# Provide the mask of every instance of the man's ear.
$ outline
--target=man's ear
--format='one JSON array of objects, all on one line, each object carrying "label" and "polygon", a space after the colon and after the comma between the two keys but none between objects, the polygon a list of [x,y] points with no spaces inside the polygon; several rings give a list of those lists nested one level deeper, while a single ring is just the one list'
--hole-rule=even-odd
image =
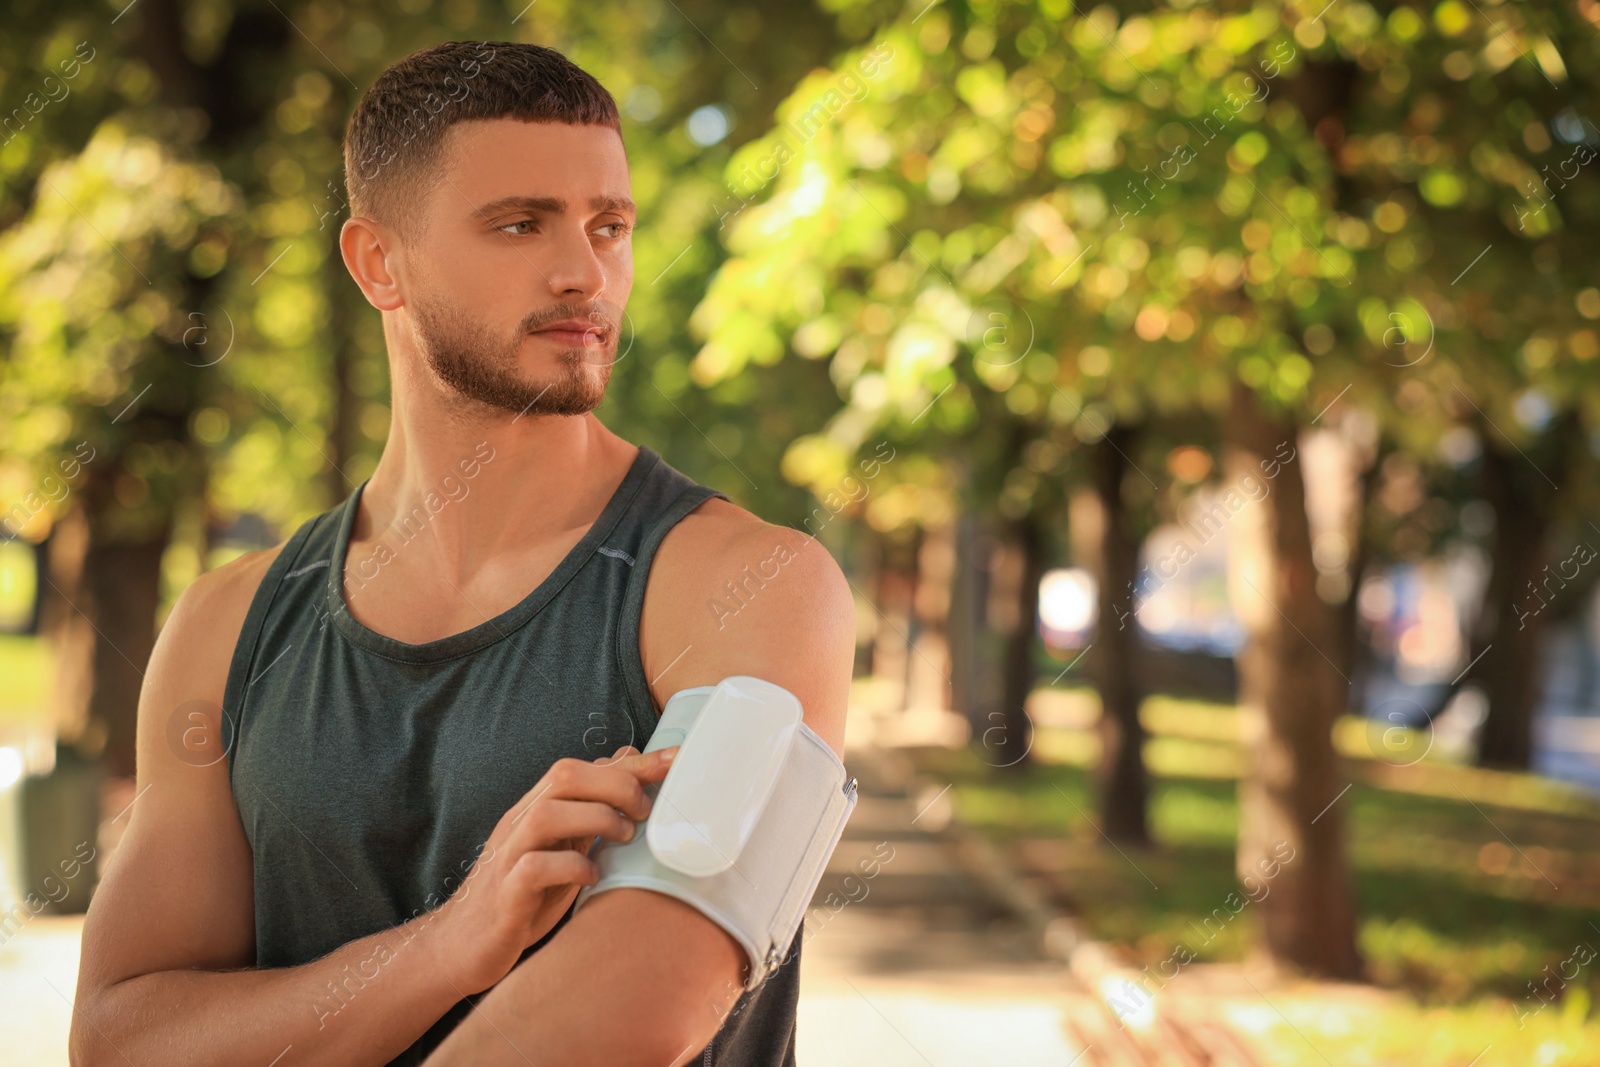
[{"label": "man's ear", "polygon": [[405,304],[399,277],[398,265],[399,243],[394,233],[376,221],[366,217],[352,217],[342,225],[339,242],[340,250],[347,269],[370,303],[380,311],[395,311]]}]

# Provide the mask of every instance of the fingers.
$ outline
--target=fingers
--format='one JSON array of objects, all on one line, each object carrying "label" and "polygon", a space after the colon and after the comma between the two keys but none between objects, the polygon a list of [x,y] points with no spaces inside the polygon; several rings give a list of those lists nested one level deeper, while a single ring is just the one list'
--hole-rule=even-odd
[{"label": "fingers", "polygon": [[558,759],[519,805],[519,809],[544,798],[597,801],[607,803],[637,820],[648,817],[651,802],[642,789],[643,784],[659,782],[670,768],[670,760],[662,759],[661,752],[676,753],[678,746],[652,753],[621,752],[605,762],[598,760],[592,762],[571,758]]},{"label": "fingers", "polygon": [[521,856],[508,876],[508,882],[513,892],[520,895],[557,885],[591,885],[599,881],[600,875],[599,865],[580,852],[569,850],[533,851]]},{"label": "fingers", "polygon": [[637,824],[607,803],[561,799],[548,799],[535,805],[514,830],[506,843],[511,855],[530,850],[573,851],[572,842],[579,839],[586,846],[595,835],[622,842],[630,841],[637,832]]},{"label": "fingers", "polygon": [[522,834],[520,827],[540,806],[554,800],[589,801],[608,805],[634,821],[641,821],[648,817],[653,801],[644,789],[644,785],[658,783],[664,779],[680,746],[673,746],[647,754],[639,753],[630,745],[624,746],[610,757],[603,757],[592,762],[569,757],[557,760],[535,786],[502,816],[491,835],[489,845],[503,845]]},{"label": "fingers", "polygon": [[[547,800],[591,800],[607,803],[628,816],[640,819],[650,814],[650,798],[646,797],[638,775],[629,770],[631,765],[600,765],[584,760],[556,760],[535,786],[528,791],[507,816],[507,821],[518,824],[533,807]],[[635,755],[627,760],[640,758]]]},{"label": "fingers", "polygon": [[669,746],[650,753],[641,753],[630,744],[619,749],[609,757],[600,757],[594,761],[596,765],[611,767],[627,770],[639,777],[640,781],[653,782],[662,780],[682,745]]}]

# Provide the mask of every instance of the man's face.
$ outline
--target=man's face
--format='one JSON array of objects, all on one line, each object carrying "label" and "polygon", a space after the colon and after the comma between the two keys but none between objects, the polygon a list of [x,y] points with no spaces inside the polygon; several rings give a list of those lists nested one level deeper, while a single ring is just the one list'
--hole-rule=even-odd
[{"label": "man's face", "polygon": [[427,364],[440,380],[468,399],[516,414],[580,415],[593,409],[603,398],[617,352],[622,315],[633,281],[631,233],[636,217],[621,137],[609,127],[498,120],[457,123],[448,134],[443,179],[421,193],[426,218],[417,236],[407,240],[405,301]]}]

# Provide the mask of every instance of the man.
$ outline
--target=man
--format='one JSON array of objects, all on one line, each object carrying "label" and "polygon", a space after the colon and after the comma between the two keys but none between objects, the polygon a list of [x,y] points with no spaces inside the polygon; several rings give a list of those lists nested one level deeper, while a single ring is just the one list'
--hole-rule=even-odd
[{"label": "man", "polygon": [[734,939],[693,907],[647,889],[612,889],[572,914],[575,892],[598,876],[586,849],[596,836],[627,841],[667,763],[641,751],[670,695],[744,673],[784,686],[802,702],[805,722],[839,753],[855,638],[849,585],[828,553],[803,533],[765,523],[605,429],[591,412],[604,395],[632,280],[630,179],[611,94],[558,53],[531,45],[454,43],[417,53],[387,70],[360,100],[346,134],[345,161],[352,211],[339,243],[350,274],[382,317],[392,379],[391,435],[371,479],[276,548],[250,554],[197,580],[178,601],[154,650],[139,705],[137,794],[127,832],[87,917],[71,1049],[75,1064],[526,1064],[552,1065],[793,1064],[798,952],[755,990],[740,995],[745,960]]}]

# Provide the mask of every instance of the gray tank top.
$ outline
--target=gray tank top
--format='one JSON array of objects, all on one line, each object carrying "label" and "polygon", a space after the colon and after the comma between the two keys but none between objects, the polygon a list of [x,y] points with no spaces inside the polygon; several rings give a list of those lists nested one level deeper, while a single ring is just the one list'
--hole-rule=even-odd
[{"label": "gray tank top", "polygon": [[[347,611],[339,578],[345,559],[362,484],[341,504],[300,526],[271,565],[250,605],[230,667],[224,702],[232,793],[253,854],[257,967],[289,967],[312,961],[343,945],[421,915],[449,898],[501,818],[561,756],[592,760],[630,743],[642,750],[658,722],[639,651],[640,616],[651,558],[667,531],[701,502],[723,493],[694,482],[644,445],[594,525],[537,588],[509,610],[463,632],[423,644],[407,644],[370,630]],[[736,1002],[723,1026],[696,1062],[734,1067],[793,1067],[802,927],[782,968]],[[305,1010],[326,1024],[391,962],[375,959],[350,968]],[[418,1065],[468,1013],[482,993],[458,1003],[391,1065]],[[524,960],[567,924],[570,908],[548,935],[526,951]]]}]

